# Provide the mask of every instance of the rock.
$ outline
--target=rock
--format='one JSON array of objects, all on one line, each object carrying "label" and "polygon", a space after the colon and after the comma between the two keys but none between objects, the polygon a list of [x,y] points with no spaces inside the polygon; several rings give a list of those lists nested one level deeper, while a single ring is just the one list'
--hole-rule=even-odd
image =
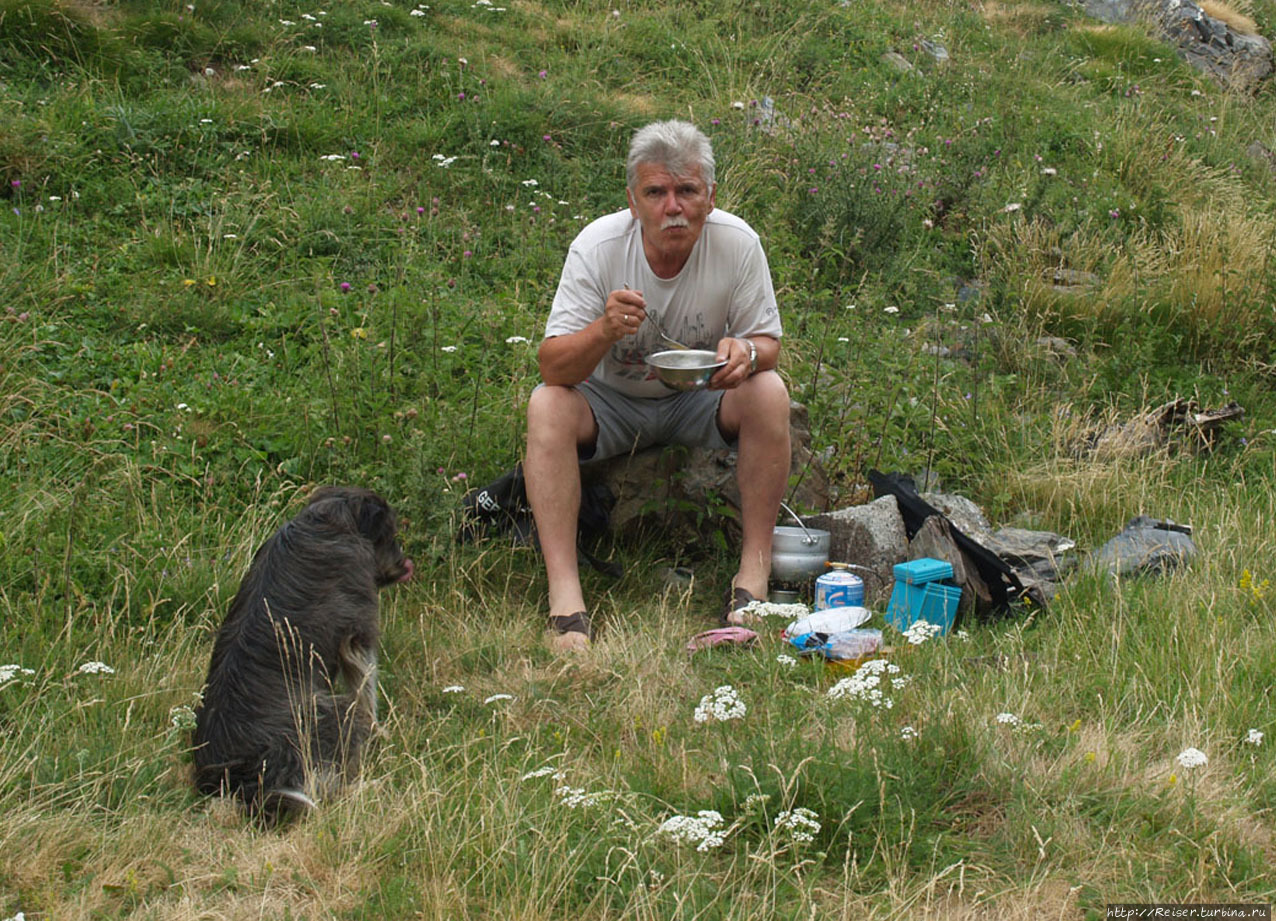
[{"label": "rock", "polygon": [[1273,65],[1270,43],[1264,38],[1251,32],[1249,23],[1241,17],[1213,17],[1191,0],[1082,0],[1086,14],[1109,23],[1133,24],[1146,19],[1153,21],[1157,37],[1176,45],[1181,56],[1196,68],[1212,75],[1226,86],[1251,93],[1271,74]]},{"label": "rock", "polygon": [[991,529],[991,525],[981,509],[969,499],[959,495],[936,492],[922,492],[922,499],[945,516],[965,534],[980,543],[985,543],[984,537]]},{"label": "rock", "polygon": [[[735,480],[735,452],[676,446],[654,447],[636,453],[582,464],[583,483],[606,483],[616,501],[611,513],[610,530],[620,532],[650,524],[691,541],[725,525],[732,539],[739,539],[739,491]],[[791,486],[786,502],[800,509],[828,509],[830,482],[822,466],[812,453],[808,411],[802,403],[790,402]]]},{"label": "rock", "polygon": [[1223,423],[1243,417],[1244,409],[1234,401],[1218,409],[1201,411],[1196,401],[1179,398],[1163,404],[1124,423],[1109,426],[1087,437],[1080,451],[1103,460],[1145,456],[1167,448],[1182,447],[1192,450],[1207,450],[1213,447]]},{"label": "rock", "polygon": [[1159,520],[1141,515],[1130,520],[1124,530],[1097,550],[1088,563],[1097,570],[1106,571],[1109,578],[1124,577],[1163,572],[1186,564],[1196,555],[1196,548],[1190,536],[1191,526],[1180,525],[1170,520]]},{"label": "rock", "polygon": [[922,49],[938,63],[943,64],[947,63],[950,59],[949,51],[940,43],[929,40],[923,39],[920,44]]},{"label": "rock", "polygon": [[899,53],[893,51],[884,53],[879,60],[892,66],[899,71],[905,73],[910,72],[914,69],[912,63]]},{"label": "rock", "polygon": [[806,526],[830,531],[830,561],[852,563],[854,572],[864,579],[866,605],[887,602],[894,585],[893,565],[907,560],[908,540],[895,496],[885,496],[867,504],[840,509],[829,513],[812,516],[806,519]]},{"label": "rock", "polygon": [[987,535],[982,543],[1004,560],[1017,568],[1034,566],[1041,562],[1048,562],[1055,566],[1068,558],[1068,552],[1075,548],[1075,541],[1053,532],[1028,530],[1020,528],[1006,527]]},{"label": "rock", "polygon": [[943,560],[953,566],[952,581],[961,586],[963,590],[958,611],[964,613],[976,607],[986,608],[992,605],[992,595],[985,581],[981,578],[975,565],[958,546],[952,534],[950,521],[942,515],[932,515],[926,519],[909,543],[908,558],[912,560],[926,558]]},{"label": "rock", "polygon": [[1049,355],[1058,358],[1069,359],[1077,357],[1077,349],[1069,342],[1063,338],[1051,336],[1044,336],[1037,339],[1035,344],[1044,352]]}]

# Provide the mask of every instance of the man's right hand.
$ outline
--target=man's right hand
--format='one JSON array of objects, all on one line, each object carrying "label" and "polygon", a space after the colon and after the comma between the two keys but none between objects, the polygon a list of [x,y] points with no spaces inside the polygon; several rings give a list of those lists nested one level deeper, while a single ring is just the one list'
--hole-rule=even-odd
[{"label": "man's right hand", "polygon": [[646,317],[645,302],[641,292],[626,288],[611,291],[605,305],[603,319],[605,335],[613,342],[636,333]]}]

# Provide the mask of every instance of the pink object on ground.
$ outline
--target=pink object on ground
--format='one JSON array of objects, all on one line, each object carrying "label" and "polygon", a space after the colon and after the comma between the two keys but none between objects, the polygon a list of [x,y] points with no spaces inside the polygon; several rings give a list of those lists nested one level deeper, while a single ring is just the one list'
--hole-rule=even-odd
[{"label": "pink object on ground", "polygon": [[738,626],[727,626],[709,630],[694,636],[685,648],[690,655],[698,651],[720,645],[728,645],[751,646],[757,643],[758,634],[750,629]]}]

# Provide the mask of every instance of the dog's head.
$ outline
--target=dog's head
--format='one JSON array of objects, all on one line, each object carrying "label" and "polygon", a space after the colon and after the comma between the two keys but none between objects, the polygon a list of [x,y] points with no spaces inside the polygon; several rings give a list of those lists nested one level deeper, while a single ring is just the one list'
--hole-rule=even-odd
[{"label": "dog's head", "polygon": [[382,586],[411,579],[414,569],[412,561],[403,554],[397,539],[397,518],[389,504],[373,491],[359,487],[343,487],[329,486],[318,489],[311,495],[306,511],[344,530],[353,530],[372,543],[377,574],[376,583]]}]

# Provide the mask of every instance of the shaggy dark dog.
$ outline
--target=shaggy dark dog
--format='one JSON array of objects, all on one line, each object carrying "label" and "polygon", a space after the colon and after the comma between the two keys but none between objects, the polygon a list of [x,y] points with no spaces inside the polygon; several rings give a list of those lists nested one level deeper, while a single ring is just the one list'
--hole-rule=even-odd
[{"label": "shaggy dark dog", "polygon": [[394,510],[376,494],[363,488],[326,487],[315,491],[306,507],[258,549],[216,639],[194,735],[197,790],[208,795],[237,795],[251,814],[269,823],[316,806],[316,801],[334,793],[357,772],[361,750],[377,719],[378,588],[412,577],[413,566],[398,547]]}]

